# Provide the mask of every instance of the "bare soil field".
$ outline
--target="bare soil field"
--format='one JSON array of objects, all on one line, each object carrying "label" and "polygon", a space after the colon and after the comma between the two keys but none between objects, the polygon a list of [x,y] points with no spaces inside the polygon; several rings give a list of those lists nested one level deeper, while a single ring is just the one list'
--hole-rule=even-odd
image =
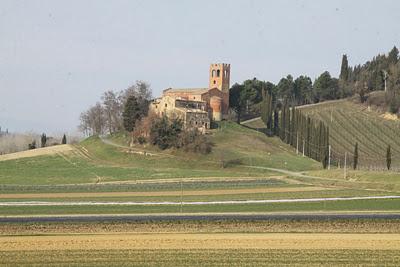
[{"label": "bare soil field", "polygon": [[399,220],[333,220],[319,221],[297,220],[283,221],[272,220],[270,221],[194,221],[110,223],[83,223],[5,224],[0,225],[0,266],[14,266],[19,265],[36,266],[126,266],[289,266],[400,266],[400,228]]},{"label": "bare soil field", "polygon": [[150,219],[147,221],[119,222],[100,222],[92,223],[88,222],[48,223],[4,223],[0,225],[0,235],[48,235],[73,233],[90,234],[125,233],[395,233],[400,234],[400,220],[374,219],[356,219],[350,220],[346,219],[338,220],[281,220],[243,221],[229,220],[207,221],[159,221],[155,222]]},{"label": "bare soil field", "polygon": [[253,234],[249,233],[199,234],[179,234],[173,233],[163,234],[159,233],[155,234],[124,234],[70,235],[44,236],[4,236],[0,237],[0,251],[21,251],[62,250],[124,250],[128,249],[139,250],[148,250],[155,249],[159,250],[170,249],[180,249],[184,250],[197,249],[301,249],[349,249],[380,250],[399,250],[400,254],[400,234],[346,234],[318,233],[314,234],[300,233],[263,233]]},{"label": "bare soil field", "polygon": [[41,148],[40,148],[18,152],[8,154],[0,155],[0,161],[13,160],[23,158],[40,156],[47,155],[54,155],[60,153],[64,153],[72,151],[76,149],[71,145],[67,144],[63,145],[59,145]]},{"label": "bare soil field", "polygon": [[72,198],[109,197],[127,197],[150,196],[196,196],[219,195],[245,194],[260,193],[273,193],[296,192],[305,192],[327,190],[334,190],[338,188],[312,187],[294,187],[272,188],[270,187],[268,188],[235,189],[206,190],[194,190],[176,191],[130,192],[95,192],[73,193],[40,193],[6,194],[1,194],[0,199],[20,199],[29,198],[27,199],[36,198]]},{"label": "bare soil field", "polygon": [[273,249],[264,248],[266,249],[248,249],[236,250],[220,249],[216,250],[204,249],[193,250],[189,249],[183,250],[175,249],[158,250],[154,249],[150,250],[63,250],[37,251],[14,251],[0,252],[0,265],[7,266],[23,265],[28,266],[136,266],[165,266],[169,267],[184,266],[260,266],[380,266],[399,266],[400,261],[399,250],[325,250],[321,249],[311,250],[295,250]]}]

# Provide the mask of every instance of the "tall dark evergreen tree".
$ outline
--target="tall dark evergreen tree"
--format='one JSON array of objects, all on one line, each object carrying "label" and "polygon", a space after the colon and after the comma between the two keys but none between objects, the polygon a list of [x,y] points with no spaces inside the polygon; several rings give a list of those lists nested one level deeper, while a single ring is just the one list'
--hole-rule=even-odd
[{"label": "tall dark evergreen tree", "polygon": [[399,51],[395,45],[389,53],[388,56],[388,60],[389,64],[393,64],[393,65],[397,63],[399,58]]},{"label": "tall dark evergreen tree", "polygon": [[46,146],[47,138],[45,133],[44,132],[41,136],[41,147],[45,147]]},{"label": "tall dark evergreen tree", "polygon": [[242,85],[235,83],[229,91],[229,107],[233,109],[236,113],[237,117],[237,123],[240,123],[241,118],[242,114],[245,110],[246,105],[246,101],[245,90],[244,85]]},{"label": "tall dark evergreen tree", "polygon": [[62,142],[60,143],[64,144],[67,144],[67,139],[65,133],[62,138]]},{"label": "tall dark evergreen tree", "polygon": [[339,79],[345,82],[347,82],[349,78],[349,69],[347,56],[345,53],[342,57],[341,69],[339,77]]},{"label": "tall dark evergreen tree", "polygon": [[276,107],[274,110],[274,124],[273,131],[275,136],[278,136],[279,134],[279,109]]},{"label": "tall dark evergreen tree", "polygon": [[134,95],[130,95],[132,96],[129,96],[125,104],[123,113],[122,115],[123,119],[123,123],[125,130],[129,132],[133,132],[135,125],[136,121],[140,119],[142,114],[140,108],[139,104],[136,97]]},{"label": "tall dark evergreen tree", "polygon": [[391,166],[392,158],[391,147],[389,144],[387,148],[386,159],[387,169],[390,170]]},{"label": "tall dark evergreen tree", "polygon": [[353,169],[355,170],[357,169],[358,161],[358,156],[359,158],[358,151],[358,142],[356,142],[354,150],[354,154],[353,165]]}]

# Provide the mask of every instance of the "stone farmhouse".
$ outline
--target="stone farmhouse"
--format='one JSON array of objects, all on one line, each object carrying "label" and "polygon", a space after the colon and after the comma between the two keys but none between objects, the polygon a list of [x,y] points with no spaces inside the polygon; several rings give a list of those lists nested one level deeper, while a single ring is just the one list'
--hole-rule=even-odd
[{"label": "stone farmhouse", "polygon": [[220,121],[228,116],[229,104],[230,70],[230,64],[220,64],[211,64],[209,71],[209,84],[208,88],[169,88],[164,90],[161,97],[153,100],[150,105],[150,111],[160,116],[166,116],[170,118],[180,118],[183,122],[185,129],[196,128],[204,133],[210,126],[212,121]]}]

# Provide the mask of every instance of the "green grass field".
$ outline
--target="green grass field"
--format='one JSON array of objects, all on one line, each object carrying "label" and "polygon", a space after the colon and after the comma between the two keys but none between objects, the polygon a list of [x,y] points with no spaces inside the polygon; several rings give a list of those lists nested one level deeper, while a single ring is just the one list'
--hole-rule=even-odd
[{"label": "green grass field", "polygon": [[[261,133],[234,123],[223,122],[220,129],[213,130],[210,136],[215,145],[210,155],[200,155],[174,150],[161,151],[153,147],[125,147],[127,138],[120,134],[107,138],[118,145],[105,144],[99,137],[91,137],[76,145],[72,152],[4,161],[0,161],[1,196],[0,202],[39,201],[61,202],[70,201],[115,201],[119,202],[134,201],[174,202],[247,200],[337,197],[349,197],[397,195],[396,175],[388,176],[379,183],[375,183],[370,180],[349,180],[337,178],[338,172],[322,170],[319,162],[295,154],[294,149],[284,144],[277,138],[268,137]],[[287,211],[327,211],[366,210],[393,211],[399,210],[399,200],[362,200],[298,203],[199,205],[145,206],[114,205],[96,206],[81,205],[76,206],[0,206],[0,215],[65,214],[142,213],[207,212],[264,212]],[[307,173],[318,178],[299,176],[272,170],[262,169],[266,167]],[[146,150],[151,156],[131,152],[137,150]],[[85,196],[77,195],[67,195],[74,193],[91,193]],[[123,192],[143,192],[140,196]],[[11,194],[25,194],[13,196]],[[388,192],[388,188],[394,191]]]},{"label": "green grass field", "polygon": [[70,206],[22,206],[18,207],[0,206],[0,215],[24,215],[79,214],[116,214],[161,213],[178,213],[183,212],[187,213],[222,212],[290,212],[334,211],[336,212],[351,211],[384,211],[399,212],[400,208],[400,199],[381,199],[379,200],[357,200],[335,201],[329,201],[294,203],[281,203],[249,204],[197,205],[170,205],[166,206],[156,205],[141,205],[137,206],[123,205],[89,206],[90,205]]},{"label": "green grass field", "polygon": [[[244,168],[243,165],[258,165],[268,167],[282,168],[299,171],[320,168],[319,163],[312,160],[298,157],[294,154],[292,149],[275,138],[268,138],[262,134],[231,123],[225,123],[222,130],[213,132],[212,139],[215,144],[213,152],[209,155],[199,155],[174,151],[165,151],[162,155],[146,156],[129,153],[129,149],[120,148],[105,144],[97,137],[88,138],[80,144],[75,152],[62,155],[42,156],[4,161],[0,161],[0,179],[3,185],[52,185],[108,182],[113,181],[130,181],[140,179],[155,179],[199,177],[244,177],[253,176],[266,177],[274,172],[258,169]],[[226,168],[221,168],[223,161]]]}]

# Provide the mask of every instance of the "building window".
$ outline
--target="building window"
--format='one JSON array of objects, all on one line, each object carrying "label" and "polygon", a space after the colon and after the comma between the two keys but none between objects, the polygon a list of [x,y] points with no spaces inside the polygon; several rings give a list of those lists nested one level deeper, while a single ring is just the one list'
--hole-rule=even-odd
[{"label": "building window", "polygon": [[213,83],[216,84],[216,80],[214,80]]},{"label": "building window", "polygon": [[167,103],[166,102],[165,107],[167,107]]},{"label": "building window", "polygon": [[216,73],[216,71],[214,70],[212,70],[212,77],[215,77]]},{"label": "building window", "polygon": [[220,77],[220,70],[217,70],[217,77]]}]

